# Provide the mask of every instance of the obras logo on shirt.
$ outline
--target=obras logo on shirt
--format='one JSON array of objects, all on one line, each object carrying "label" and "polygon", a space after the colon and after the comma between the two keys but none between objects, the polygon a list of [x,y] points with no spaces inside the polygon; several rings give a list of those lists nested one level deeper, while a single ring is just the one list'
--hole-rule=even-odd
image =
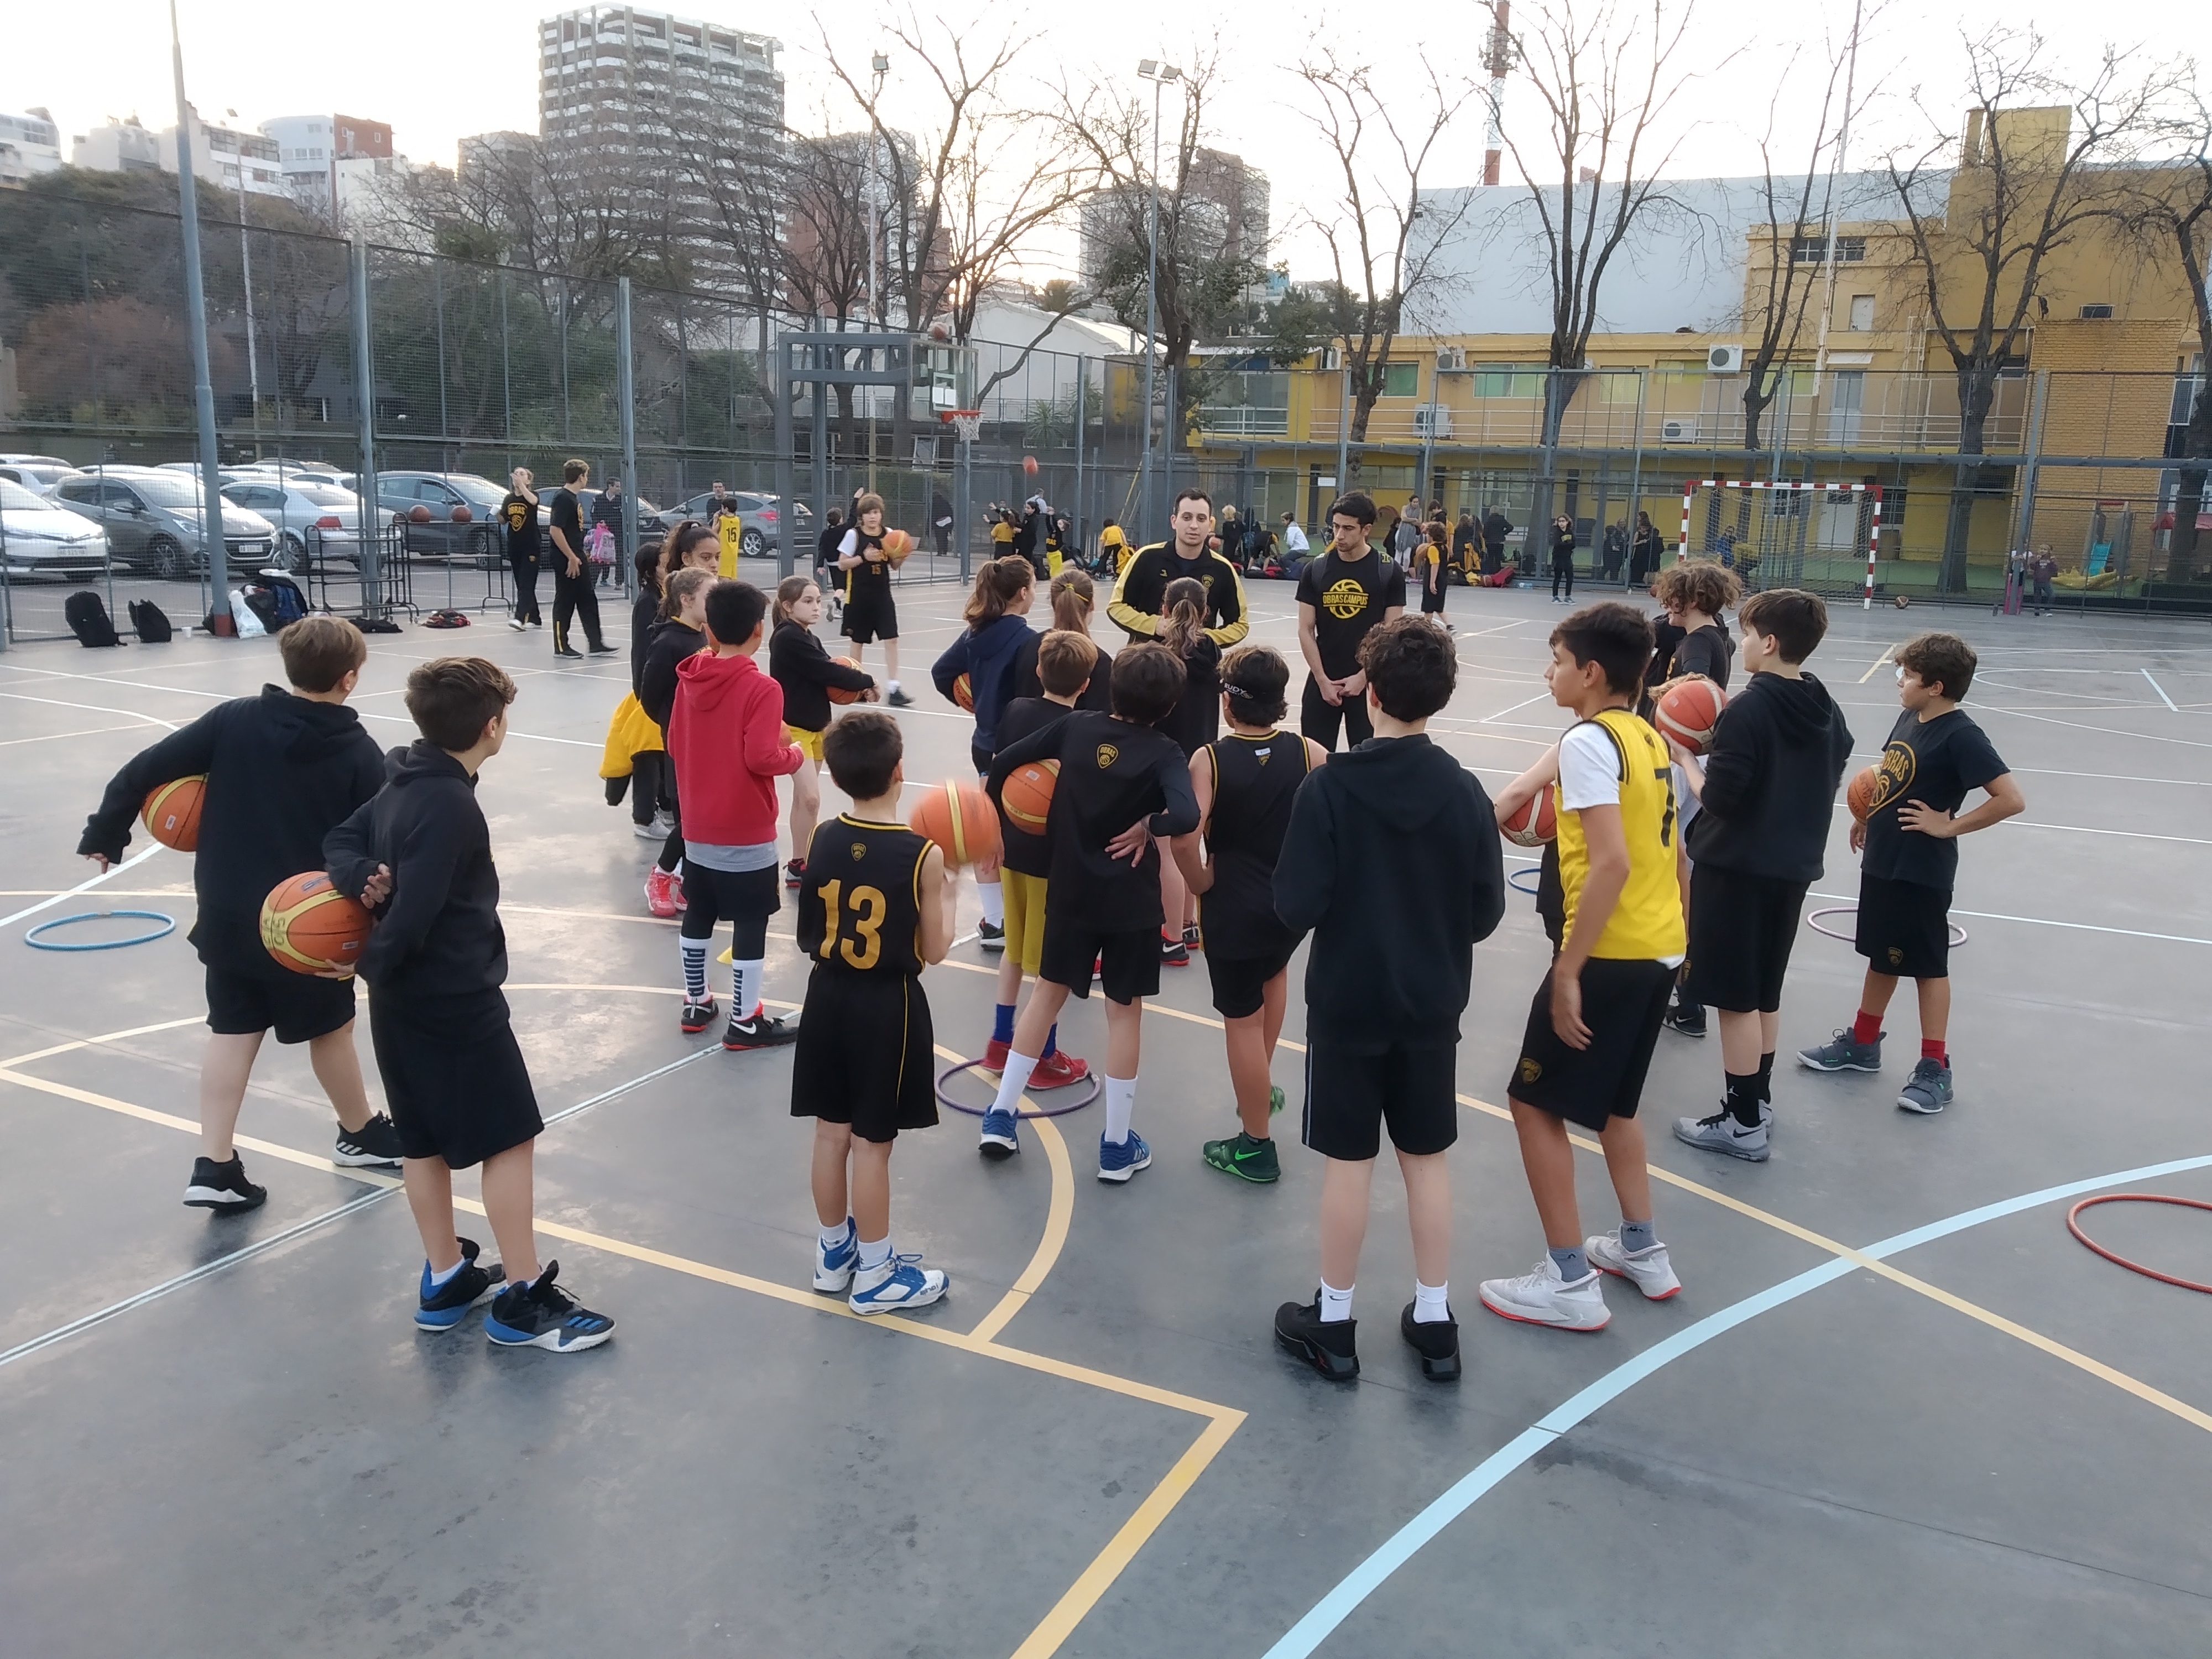
[{"label": "obras logo on shirt", "polygon": [[1102,770],[1109,769],[1118,758],[1118,748],[1113,744],[1102,744],[1097,748],[1096,756],[1097,768]]},{"label": "obras logo on shirt", "polygon": [[1868,810],[1870,814],[1899,799],[1911,786],[1917,773],[1917,755],[1908,744],[1893,740],[1886,745],[1877,772],[1877,786],[1875,799]]},{"label": "obras logo on shirt", "polygon": [[1352,620],[1362,613],[1370,603],[1367,590],[1357,580],[1348,578],[1340,578],[1330,585],[1322,596],[1322,605],[1334,618],[1342,621]]}]

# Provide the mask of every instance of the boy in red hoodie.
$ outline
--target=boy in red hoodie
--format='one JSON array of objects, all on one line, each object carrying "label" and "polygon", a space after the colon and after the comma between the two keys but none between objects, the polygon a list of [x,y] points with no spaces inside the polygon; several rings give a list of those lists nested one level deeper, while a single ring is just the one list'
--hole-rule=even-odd
[{"label": "boy in red hoodie", "polygon": [[706,1030],[716,1010],[706,981],[707,956],[717,921],[727,918],[733,927],[732,1006],[722,1046],[733,1051],[783,1044],[796,1038],[799,1021],[769,1016],[763,1001],[767,922],[781,906],[775,778],[794,773],[806,762],[803,750],[786,739],[782,690],[754,660],[763,641],[767,596],[750,584],[726,578],[708,589],[704,611],[709,648],[682,660],[667,739],[678,780],[679,810],[685,829],[685,910],[679,939],[685,994],[680,1024],[686,1034]]}]

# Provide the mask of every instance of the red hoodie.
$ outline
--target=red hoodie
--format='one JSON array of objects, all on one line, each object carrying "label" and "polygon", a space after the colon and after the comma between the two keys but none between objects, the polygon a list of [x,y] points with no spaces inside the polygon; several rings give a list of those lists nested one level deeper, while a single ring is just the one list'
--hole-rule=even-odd
[{"label": "red hoodie", "polygon": [[753,846],[775,841],[779,814],[774,778],[796,772],[805,762],[804,751],[784,738],[782,689],[747,655],[720,656],[704,650],[682,660],[677,669],[678,683],[668,734],[668,750],[677,773],[681,817],[687,839],[714,846]]}]

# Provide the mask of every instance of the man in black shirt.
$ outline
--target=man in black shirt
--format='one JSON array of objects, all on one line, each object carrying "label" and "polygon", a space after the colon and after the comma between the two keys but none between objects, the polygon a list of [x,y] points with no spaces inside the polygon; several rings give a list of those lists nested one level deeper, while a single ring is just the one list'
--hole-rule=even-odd
[{"label": "man in black shirt", "polygon": [[617,560],[628,556],[620,550],[624,547],[623,485],[619,475],[609,477],[593,503],[589,517],[592,531],[605,528],[617,551],[605,561],[593,561],[592,587],[605,586],[609,574],[615,568]]},{"label": "man in black shirt", "polygon": [[549,506],[549,532],[555,575],[554,651],[556,657],[578,658],[583,656],[568,643],[571,618],[580,617],[592,655],[608,653],[617,649],[603,641],[597,599],[589,568],[583,558],[584,540],[580,499],[574,492],[589,481],[589,465],[580,459],[571,459],[563,466],[563,487],[555,494]]},{"label": "man in black shirt", "polygon": [[1209,596],[1205,623],[1206,635],[1224,652],[1244,640],[1249,627],[1241,574],[1236,563],[1207,546],[1214,526],[1211,499],[1203,490],[1188,489],[1179,493],[1171,510],[1172,538],[1140,548],[1122,566],[1108,605],[1109,617],[1135,641],[1156,638],[1162,601],[1170,581],[1186,576],[1200,581]]},{"label": "man in black shirt", "polygon": [[1494,574],[1503,568],[1506,539],[1514,526],[1498,507],[1494,504],[1485,509],[1481,527],[1484,547],[1483,574]]},{"label": "man in black shirt", "polygon": [[1330,509],[1332,546],[1302,572],[1297,591],[1298,640],[1310,674],[1301,702],[1301,732],[1334,750],[1340,726],[1352,748],[1373,735],[1365,701],[1366,678],[1358,660],[1360,644],[1375,627],[1401,616],[1406,602],[1403,571],[1370,544],[1367,535],[1377,512],[1368,495],[1355,490],[1340,498]]}]

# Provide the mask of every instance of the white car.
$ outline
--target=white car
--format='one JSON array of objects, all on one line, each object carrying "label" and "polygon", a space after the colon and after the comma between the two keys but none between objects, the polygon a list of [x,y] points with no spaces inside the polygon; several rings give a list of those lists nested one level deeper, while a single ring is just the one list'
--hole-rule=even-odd
[{"label": "white car", "polygon": [[82,580],[103,574],[108,566],[108,544],[102,528],[14,483],[0,479],[0,557],[9,575],[53,574],[66,579]]},{"label": "white car", "polygon": [[221,489],[225,501],[257,514],[276,527],[276,544],[272,561],[289,572],[307,569],[311,553],[319,549],[322,560],[343,559],[358,568],[361,558],[361,504],[354,493],[329,485],[304,483],[290,478],[280,483],[274,476],[243,472],[232,476]]},{"label": "white car", "polygon": [[42,458],[21,458],[0,463],[0,479],[18,483],[34,494],[52,499],[63,479],[79,476],[78,470],[66,464]]}]

